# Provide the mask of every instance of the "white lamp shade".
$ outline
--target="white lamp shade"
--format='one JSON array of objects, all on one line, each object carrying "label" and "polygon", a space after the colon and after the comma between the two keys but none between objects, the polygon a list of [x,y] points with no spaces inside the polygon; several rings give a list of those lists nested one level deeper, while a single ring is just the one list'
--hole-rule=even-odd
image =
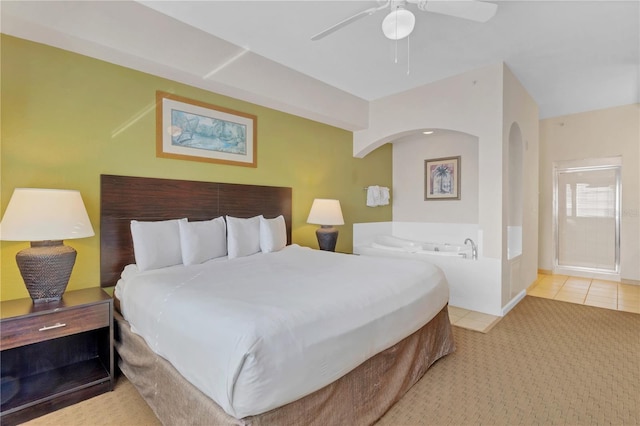
[{"label": "white lamp shade", "polygon": [[312,206],[306,223],[324,225],[344,225],[344,221],[339,200],[331,199],[314,199]]},{"label": "white lamp shade", "polygon": [[400,40],[410,35],[414,28],[415,24],[415,17],[411,11],[402,8],[398,8],[389,13],[383,20],[382,27],[383,32],[386,37],[392,40]]},{"label": "white lamp shade", "polygon": [[0,226],[0,239],[10,241],[40,241],[73,239],[89,237],[95,235],[86,211],[80,192],[73,190],[40,189],[32,188],[16,188],[9,202]]}]

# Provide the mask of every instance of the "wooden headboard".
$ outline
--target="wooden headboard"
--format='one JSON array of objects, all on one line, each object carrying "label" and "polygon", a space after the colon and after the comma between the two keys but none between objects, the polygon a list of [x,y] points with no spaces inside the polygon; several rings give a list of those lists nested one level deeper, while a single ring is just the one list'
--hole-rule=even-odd
[{"label": "wooden headboard", "polygon": [[226,215],[237,217],[246,218],[262,214],[269,219],[283,214],[287,229],[287,243],[291,244],[292,188],[165,179],[106,175],[101,175],[100,255],[101,287],[115,286],[124,267],[135,262],[130,226],[130,220],[151,221],[184,218],[191,220],[207,220]]}]

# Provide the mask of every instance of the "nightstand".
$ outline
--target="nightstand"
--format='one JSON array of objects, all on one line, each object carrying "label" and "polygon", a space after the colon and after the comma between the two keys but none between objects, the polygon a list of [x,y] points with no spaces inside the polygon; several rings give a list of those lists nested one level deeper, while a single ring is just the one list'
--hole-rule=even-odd
[{"label": "nightstand", "polygon": [[114,383],[113,316],[113,299],[99,288],[65,292],[60,301],[34,304],[30,298],[6,301],[0,304],[1,409],[0,420],[3,425],[17,424],[113,389]]}]

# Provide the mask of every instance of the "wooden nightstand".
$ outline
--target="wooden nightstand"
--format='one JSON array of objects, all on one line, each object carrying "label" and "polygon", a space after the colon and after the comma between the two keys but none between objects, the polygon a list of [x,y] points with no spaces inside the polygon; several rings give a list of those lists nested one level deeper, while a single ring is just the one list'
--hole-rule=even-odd
[{"label": "wooden nightstand", "polygon": [[1,398],[0,420],[3,425],[20,423],[113,389],[114,381],[113,324],[113,299],[99,288],[64,292],[63,298],[57,302],[34,304],[30,298],[2,302],[0,306]]}]

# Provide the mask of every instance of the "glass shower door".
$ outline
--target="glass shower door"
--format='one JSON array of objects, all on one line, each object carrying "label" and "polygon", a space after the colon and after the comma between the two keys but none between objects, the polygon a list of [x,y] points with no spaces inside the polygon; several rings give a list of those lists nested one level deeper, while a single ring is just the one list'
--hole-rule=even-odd
[{"label": "glass shower door", "polygon": [[620,192],[620,166],[591,167],[555,169],[555,182],[556,266],[560,268],[609,273],[619,273]]}]

